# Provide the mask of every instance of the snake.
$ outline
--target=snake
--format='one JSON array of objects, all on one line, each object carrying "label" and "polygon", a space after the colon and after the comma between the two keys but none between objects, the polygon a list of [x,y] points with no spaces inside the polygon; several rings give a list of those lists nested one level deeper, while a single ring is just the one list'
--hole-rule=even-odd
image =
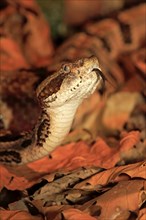
[{"label": "snake", "polygon": [[36,96],[40,105],[42,110],[40,114],[39,118],[32,132],[29,132],[25,134],[21,134],[17,137],[15,139],[8,136],[3,137],[2,135],[0,142],[0,161],[1,163],[9,166],[25,164],[39,159],[45,156],[50,154],[56,147],[60,145],[65,137],[68,133],[70,129],[77,109],[84,99],[90,96],[96,89],[96,88],[101,89],[104,87],[104,77],[99,65],[98,59],[94,56],[91,57],[79,59],[73,62],[62,64],[60,68],[53,74],[40,83],[36,90]]},{"label": "snake", "polygon": [[[128,9],[119,12],[114,16],[101,19],[100,21],[90,22],[86,24],[83,31],[75,34],[66,40],[62,45],[57,48],[53,61],[48,68],[48,71],[55,73],[42,81],[35,92],[42,110],[39,118],[32,132],[25,133],[16,136],[6,135],[0,137],[0,163],[10,166],[25,164],[39,159],[47,155],[51,157],[51,153],[56,147],[60,145],[70,129],[77,109],[83,99],[87,97],[94,92],[96,88],[102,88],[104,83],[105,78],[113,79],[113,85],[116,81],[117,87],[125,82],[125,73],[133,71],[138,74],[138,79],[141,84],[141,91],[145,86],[145,76],[144,72],[145,66],[145,52],[143,47],[145,40],[145,8],[146,4],[143,3]],[[118,60],[120,56],[124,57],[126,53],[128,57],[126,67],[123,68],[123,62],[121,65]],[[32,77],[29,84],[32,84]],[[132,66],[132,70],[128,69]]]}]

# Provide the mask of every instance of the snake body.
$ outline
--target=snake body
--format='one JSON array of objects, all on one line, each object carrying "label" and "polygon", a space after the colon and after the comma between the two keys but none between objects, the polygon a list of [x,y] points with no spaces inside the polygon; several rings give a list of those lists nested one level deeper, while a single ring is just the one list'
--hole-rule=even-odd
[{"label": "snake body", "polygon": [[[123,57],[126,54],[130,54],[128,59],[136,69],[140,69],[137,63],[142,62],[144,66],[144,52],[140,52],[141,55],[138,57],[138,62],[135,61],[130,55],[137,52],[137,50],[144,50],[141,48],[145,43],[146,36],[145,19],[146,4],[143,3],[136,6],[119,12],[114,15],[116,16],[105,18],[99,21],[92,22],[88,22],[85,26],[83,31],[76,34],[71,37],[67,40],[57,49],[56,54],[54,58],[53,64],[51,64],[49,70],[56,69],[60,62],[67,60],[71,61],[80,57],[88,57],[94,55],[98,58],[100,65],[104,74],[112,80],[118,85],[124,84],[125,76],[125,71],[122,64],[119,62],[119,58]],[[144,71],[140,70],[142,75],[145,75]]]},{"label": "snake body", "polygon": [[76,62],[64,64],[59,70],[50,77],[47,77],[38,87],[36,93],[38,99],[41,106],[42,110],[39,120],[35,127],[33,132],[25,135],[20,136],[17,140],[11,142],[10,140],[8,141],[0,142],[0,162],[4,164],[11,165],[18,165],[27,163],[38,159],[43,157],[48,154],[56,148],[62,141],[69,131],[76,111],[81,102],[91,94],[94,92],[97,87],[102,88],[103,80],[102,74],[99,65],[98,61],[96,57],[91,57],[77,60]]}]

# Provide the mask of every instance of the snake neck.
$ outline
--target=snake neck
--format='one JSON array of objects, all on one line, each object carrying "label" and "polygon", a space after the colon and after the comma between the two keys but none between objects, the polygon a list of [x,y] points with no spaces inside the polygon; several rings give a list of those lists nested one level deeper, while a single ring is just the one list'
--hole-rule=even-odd
[{"label": "snake neck", "polygon": [[[36,160],[47,155],[51,152],[58,146],[60,145],[63,140],[70,130],[76,111],[80,103],[81,102],[76,100],[74,101],[68,102],[62,106],[54,108],[45,108],[45,111],[43,110],[40,118],[34,130],[33,139],[32,145],[25,149],[24,150],[23,154],[27,155],[23,157],[27,161],[23,161],[23,163],[31,162],[31,158]],[[28,153],[31,154],[31,155],[28,162],[27,157]]]},{"label": "snake neck", "polygon": [[69,131],[71,127],[73,119],[77,109],[78,105],[78,102],[77,104],[75,100],[74,102],[67,103],[64,105],[60,107],[54,108],[49,108],[44,112],[43,113],[41,121],[42,121],[37,129],[35,133],[36,137],[36,145],[42,147],[48,151],[50,151],[54,150],[54,147],[58,146],[62,141]]}]

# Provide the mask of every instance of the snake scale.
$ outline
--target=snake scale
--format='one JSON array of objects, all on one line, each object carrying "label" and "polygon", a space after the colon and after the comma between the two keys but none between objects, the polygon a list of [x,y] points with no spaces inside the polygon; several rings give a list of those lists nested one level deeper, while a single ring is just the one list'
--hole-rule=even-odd
[{"label": "snake scale", "polygon": [[[82,100],[94,92],[96,88],[103,88],[104,78],[101,69],[107,77],[111,78],[118,85],[124,83],[124,70],[117,61],[119,56],[123,54],[132,52],[132,56],[129,57],[132,61],[135,69],[140,72],[143,80],[144,78],[144,50],[142,46],[145,40],[145,4],[143,3],[124,11],[118,13],[115,17],[107,18],[97,22],[89,23],[85,26],[84,32],[77,33],[58,48],[54,57],[53,62],[48,68],[50,71],[54,71],[54,73],[51,77],[47,77],[37,88],[36,94],[42,109],[40,117],[33,131],[25,135],[21,135],[14,140],[8,140],[7,136],[1,137],[0,146],[0,163],[8,165],[20,165],[39,159],[48,154],[52,151],[61,143],[65,136],[69,131],[76,111]],[[67,62],[61,66],[61,65],[65,61]],[[101,70],[99,64],[100,62]]]}]

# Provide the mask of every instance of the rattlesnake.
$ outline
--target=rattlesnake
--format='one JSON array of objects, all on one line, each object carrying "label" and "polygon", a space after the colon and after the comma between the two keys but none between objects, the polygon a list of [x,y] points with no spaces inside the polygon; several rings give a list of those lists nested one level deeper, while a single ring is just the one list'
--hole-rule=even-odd
[{"label": "rattlesnake", "polygon": [[[36,93],[37,97],[42,108],[42,112],[38,122],[35,127],[33,132],[25,135],[20,136],[17,140],[13,141],[1,141],[0,152],[0,162],[10,165],[15,165],[24,164],[41,158],[46,155],[53,150],[61,143],[65,136],[69,131],[76,111],[81,102],[91,94],[94,92],[97,87],[101,89],[104,81],[101,70],[100,70],[98,61],[96,57],[92,57],[88,58],[80,59],[75,62],[71,63],[63,64],[61,68],[55,73],[51,77],[47,77],[38,87]],[[6,136],[3,140],[7,140]]]},{"label": "rattlesnake", "polygon": [[[135,70],[140,72],[143,79],[144,77],[144,53],[141,47],[145,39],[145,4],[140,4],[140,5],[119,13],[113,18],[106,18],[98,22],[86,24],[84,31],[76,34],[68,40],[61,46],[57,50],[52,63],[48,68],[49,71],[54,71],[59,70],[50,77],[47,77],[39,86],[37,90],[37,96],[42,108],[42,112],[39,120],[33,132],[18,136],[18,137],[11,141],[8,136],[1,137],[0,147],[0,160],[3,164],[14,165],[22,164],[36,160],[46,155],[62,142],[63,139],[69,131],[77,108],[80,104],[82,100],[94,91],[96,87],[102,87],[103,82],[103,78],[97,59],[99,60],[101,68],[107,78],[111,77],[119,86],[124,82],[125,78],[123,69],[117,61],[120,55],[129,52],[134,51],[133,55],[129,57],[129,62],[132,62]],[[68,63],[60,68],[61,63],[68,59]],[[94,54],[97,57],[85,58],[85,57],[89,57]],[[75,62],[71,61],[77,59],[79,60]],[[139,52],[135,51],[140,47]],[[84,57],[83,59],[79,58]]]}]

